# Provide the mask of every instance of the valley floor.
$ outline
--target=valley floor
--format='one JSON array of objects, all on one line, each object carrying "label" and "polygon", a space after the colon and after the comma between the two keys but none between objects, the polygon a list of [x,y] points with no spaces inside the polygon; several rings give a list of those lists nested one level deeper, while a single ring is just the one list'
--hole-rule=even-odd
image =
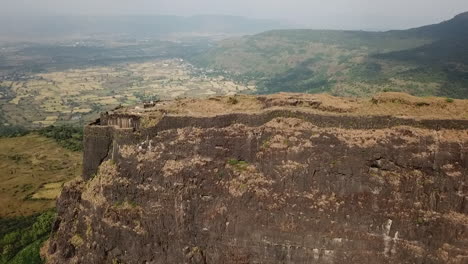
[{"label": "valley floor", "polygon": [[0,218],[22,216],[28,216],[55,207],[55,200],[65,182],[80,175],[81,171],[82,156],[80,152],[73,152],[60,147],[57,143],[50,139],[34,134],[30,134],[25,136],[12,138],[0,138]]}]

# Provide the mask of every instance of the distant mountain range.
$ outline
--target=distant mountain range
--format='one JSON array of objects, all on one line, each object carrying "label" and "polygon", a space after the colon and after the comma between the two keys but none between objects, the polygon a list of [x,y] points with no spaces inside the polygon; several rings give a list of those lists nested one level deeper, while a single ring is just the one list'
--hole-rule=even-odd
[{"label": "distant mountain range", "polygon": [[309,92],[328,92],[336,95],[365,96],[382,91],[402,91],[421,96],[434,95],[468,99],[468,11],[442,23],[406,30],[398,30],[383,32],[318,30],[274,30],[252,36],[224,40],[207,52],[191,58],[192,62],[200,66],[229,73],[231,77],[241,82],[255,82],[262,92],[267,93],[282,91]]},{"label": "distant mountain range", "polygon": [[419,37],[434,40],[431,43],[414,49],[390,53],[382,57],[397,58],[404,60],[420,60],[426,62],[437,62],[441,63],[450,62],[464,63],[468,62],[468,12],[465,12],[456,16],[452,19],[441,23],[398,32],[401,35],[410,37],[411,36],[417,36]]}]

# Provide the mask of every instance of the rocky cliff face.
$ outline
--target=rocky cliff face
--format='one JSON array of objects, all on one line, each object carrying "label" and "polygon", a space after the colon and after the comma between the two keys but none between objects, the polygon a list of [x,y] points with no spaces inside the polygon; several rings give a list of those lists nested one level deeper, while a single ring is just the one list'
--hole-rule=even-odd
[{"label": "rocky cliff face", "polygon": [[[44,249],[48,263],[359,263],[468,263],[468,123],[466,116],[467,101],[445,102],[441,100],[405,99],[398,95],[376,98],[370,102],[306,95],[282,94],[264,97],[240,97],[162,102],[151,108],[121,109],[103,116],[85,129],[85,166],[83,179],[70,183],[64,190],[58,201],[58,215],[51,238]],[[379,111],[400,116],[383,116]]]}]

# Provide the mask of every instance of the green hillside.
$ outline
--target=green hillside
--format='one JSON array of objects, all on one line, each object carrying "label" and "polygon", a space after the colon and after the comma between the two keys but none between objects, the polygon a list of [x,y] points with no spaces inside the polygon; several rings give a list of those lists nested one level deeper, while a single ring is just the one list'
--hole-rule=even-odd
[{"label": "green hillside", "polygon": [[223,41],[206,53],[190,58],[196,65],[218,71],[226,72],[236,81],[246,83],[255,82],[262,93],[268,93],[282,91],[307,92],[328,92],[336,95],[355,96],[364,96],[382,91],[401,91],[420,96],[433,95],[460,98],[468,98],[468,29],[468,12],[442,23],[408,30],[381,32],[314,30],[279,30]]}]

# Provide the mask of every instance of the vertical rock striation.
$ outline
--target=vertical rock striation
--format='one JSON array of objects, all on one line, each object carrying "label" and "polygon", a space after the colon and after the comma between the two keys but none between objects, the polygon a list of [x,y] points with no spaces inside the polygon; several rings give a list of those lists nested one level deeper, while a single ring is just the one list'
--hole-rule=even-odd
[{"label": "vertical rock striation", "polygon": [[194,109],[190,102],[164,102],[153,109],[132,113],[119,111],[105,115],[95,123],[85,128],[84,178],[71,183],[63,190],[57,204],[58,215],[51,238],[46,247],[48,263],[339,263],[468,263],[468,124],[466,120],[421,119],[355,114],[350,110],[324,110],[324,104],[307,96],[282,95],[259,98],[254,111],[240,111],[202,115],[176,112],[173,103]]}]

